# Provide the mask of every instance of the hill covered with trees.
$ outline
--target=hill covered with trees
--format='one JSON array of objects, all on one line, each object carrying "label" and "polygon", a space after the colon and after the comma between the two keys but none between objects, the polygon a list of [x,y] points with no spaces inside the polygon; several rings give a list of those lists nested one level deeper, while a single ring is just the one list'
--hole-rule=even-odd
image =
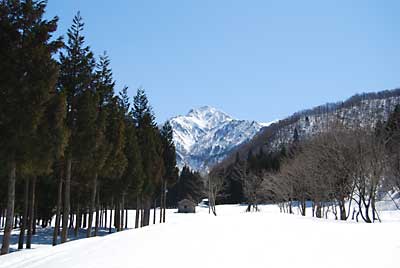
[{"label": "hill covered with trees", "polygon": [[373,222],[380,219],[375,205],[377,201],[399,191],[399,168],[400,102],[400,89],[377,93],[357,95],[342,103],[330,104],[297,113],[266,128],[249,143],[241,147],[235,154],[213,169],[210,176],[214,181],[221,181],[217,197],[221,203],[249,203],[248,212],[253,208],[257,211],[257,204],[264,202],[279,203],[282,212],[293,213],[293,206],[297,206],[305,217],[307,203],[311,204],[313,217],[323,217],[329,211],[333,211],[337,219],[345,220],[352,219]]}]

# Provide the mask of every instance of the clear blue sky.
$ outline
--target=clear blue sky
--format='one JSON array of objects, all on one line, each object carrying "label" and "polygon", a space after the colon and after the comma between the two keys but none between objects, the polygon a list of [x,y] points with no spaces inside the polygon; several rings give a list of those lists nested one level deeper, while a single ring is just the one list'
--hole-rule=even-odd
[{"label": "clear blue sky", "polygon": [[97,55],[106,50],[111,58],[114,75],[120,89],[124,85],[129,85],[131,96],[140,85],[146,89],[159,122],[173,116],[187,113],[189,109],[203,105],[215,106],[240,119],[252,119],[263,122],[279,119],[300,110],[328,102],[343,100],[356,93],[382,90],[400,87],[400,1],[393,0],[359,1],[323,1],[211,0],[191,1],[179,0],[122,0],[106,1],[84,0],[48,0],[48,16],[58,15],[60,19],[59,34],[65,35],[75,13],[80,10],[86,24],[86,41]]}]

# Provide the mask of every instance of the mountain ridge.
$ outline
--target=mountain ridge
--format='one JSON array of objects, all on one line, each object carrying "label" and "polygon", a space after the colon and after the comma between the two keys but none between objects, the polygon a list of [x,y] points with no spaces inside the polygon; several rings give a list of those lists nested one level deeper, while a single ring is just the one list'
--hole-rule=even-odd
[{"label": "mountain ridge", "polygon": [[377,121],[385,121],[394,109],[396,105],[400,104],[400,89],[393,89],[376,92],[356,94],[345,100],[333,103],[328,103],[296,112],[290,116],[274,122],[267,127],[265,127],[249,141],[243,143],[234,150],[222,161],[214,168],[217,170],[226,166],[235,161],[237,153],[242,159],[246,157],[250,151],[257,152],[260,150],[271,152],[275,152],[281,149],[283,145],[289,145],[293,140],[295,128],[300,139],[304,139],[324,131],[329,128],[329,124],[339,121],[346,126],[351,127],[359,125],[371,127],[374,127]]},{"label": "mountain ridge", "polygon": [[186,115],[175,116],[169,120],[173,129],[174,141],[176,146],[178,167],[181,168],[185,165],[196,171],[205,172],[211,167],[224,159],[228,153],[244,142],[249,140],[263,128],[261,124],[255,121],[243,120],[239,120],[212,106],[202,106],[190,110]]}]

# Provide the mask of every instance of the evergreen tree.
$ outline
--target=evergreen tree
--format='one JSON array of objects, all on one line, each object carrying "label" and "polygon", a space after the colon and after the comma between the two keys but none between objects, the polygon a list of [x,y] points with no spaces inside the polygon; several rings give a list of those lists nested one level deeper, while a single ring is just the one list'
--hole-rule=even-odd
[{"label": "evergreen tree", "polygon": [[160,134],[155,122],[154,116],[146,95],[143,89],[139,89],[134,99],[134,107],[133,111],[134,119],[138,129],[138,139],[141,152],[144,176],[144,181],[142,191],[143,222],[141,224],[145,226],[149,224],[151,203],[160,181],[163,172],[162,151],[162,147]]},{"label": "evergreen tree", "polygon": [[56,31],[58,18],[54,18],[49,21],[42,19],[47,4],[42,1],[25,0],[27,1],[0,1],[0,8],[0,132],[0,138],[1,158],[3,163],[7,168],[8,179],[7,204],[7,218],[4,233],[1,254],[9,253],[10,237],[13,223],[15,199],[15,186],[17,169],[27,163],[32,157],[33,152],[30,150],[33,146],[40,122],[46,108],[46,104],[51,97],[51,92],[53,92],[58,71],[57,64],[52,58],[61,45],[61,40],[50,41],[52,33]]},{"label": "evergreen tree", "polygon": [[[94,77],[93,72],[95,65],[95,61],[93,55],[89,47],[84,45],[84,37],[82,34],[84,24],[79,12],[74,18],[73,23],[67,34],[68,39],[65,51],[60,54],[60,65],[59,90],[65,93],[67,100],[67,125],[70,135],[65,157],[65,170],[64,197],[62,227],[61,242],[63,243],[67,241],[68,222],[68,218],[70,214],[71,200],[70,201],[71,191],[72,163],[77,156],[73,153],[81,152],[79,147],[83,144],[77,138],[78,131],[77,127],[78,115],[78,103],[84,106],[84,101],[78,101],[86,91],[93,90],[94,82],[93,84]],[[88,92],[85,97],[87,102],[93,96]],[[86,127],[93,127],[93,125]],[[85,120],[79,120],[82,122]]]},{"label": "evergreen tree", "polygon": [[293,138],[293,143],[295,144],[299,142],[299,136],[297,128],[294,129]]},{"label": "evergreen tree", "polygon": [[108,183],[112,186],[112,190],[115,201],[116,225],[118,231],[121,230],[122,222],[120,221],[121,217],[117,217],[120,210],[122,210],[123,197],[121,194],[121,179],[124,173],[128,163],[127,158],[125,154],[126,138],[125,113],[123,107],[120,106],[120,101],[115,96],[110,104],[109,114],[107,119],[106,136],[107,141],[111,145],[110,152],[106,161],[106,164],[103,171],[104,173],[104,177],[108,179]]},{"label": "evergreen tree", "polygon": [[189,167],[184,166],[180,174],[178,181],[171,190],[168,196],[168,201],[170,206],[176,207],[178,202],[184,199],[188,199],[194,201],[192,202],[198,203],[204,195],[205,192],[203,180],[200,174],[196,172],[191,171]]},{"label": "evergreen tree", "polygon": [[[27,168],[23,173],[27,177],[26,182],[29,186],[30,191],[29,195],[28,218],[27,226],[28,234],[26,248],[31,248],[32,235],[35,229],[34,216],[34,207],[37,207],[36,192],[38,179],[48,181],[53,171],[54,164],[61,159],[62,159],[67,142],[68,134],[65,126],[66,104],[65,97],[63,93],[56,92],[54,86],[51,99],[46,104],[46,108],[44,114],[38,126],[37,132],[35,136],[35,141],[31,150],[34,156],[28,163]],[[20,244],[23,244],[23,231],[20,237],[22,240]],[[55,86],[56,81],[54,81]]]},{"label": "evergreen tree", "polygon": [[127,159],[127,166],[123,176],[121,186],[120,188],[124,199],[125,199],[125,195],[130,194],[135,201],[136,205],[136,219],[135,224],[136,228],[139,227],[139,212],[140,196],[143,185],[143,172],[142,161],[138,141],[137,132],[134,121],[132,112],[130,109],[130,102],[129,98],[127,94],[127,86],[120,93],[120,105],[123,109],[125,116],[125,148],[124,152]]},{"label": "evergreen tree", "polygon": [[87,231],[87,237],[91,237],[92,233],[93,214],[96,206],[96,212],[95,237],[98,233],[99,213],[99,201],[96,205],[96,200],[100,200],[100,185],[99,176],[102,177],[105,170],[107,170],[107,163],[112,164],[113,162],[106,161],[112,149],[112,141],[107,135],[107,122],[113,114],[113,109],[118,109],[115,97],[114,96],[114,90],[115,84],[110,66],[110,60],[105,52],[100,58],[96,73],[95,84],[95,90],[97,103],[94,106],[97,112],[96,122],[94,123],[95,135],[94,141],[95,143],[93,148],[94,152],[94,162],[90,169],[92,180],[90,184],[91,191],[91,195],[89,207],[89,219]]},{"label": "evergreen tree", "polygon": [[[386,124],[386,125],[382,131],[381,129],[381,133],[384,137],[385,146],[388,154],[390,168],[390,172],[389,172],[391,179],[392,186],[396,188],[397,190],[400,189],[400,105],[396,105],[395,109],[390,115]],[[379,131],[379,125],[378,128]]]},{"label": "evergreen tree", "polygon": [[98,95],[91,90],[85,90],[77,100],[77,114],[75,129],[75,145],[72,152],[76,164],[74,169],[76,173],[80,174],[80,178],[88,181],[90,191],[89,208],[89,219],[87,231],[87,236],[91,237],[91,232],[97,187],[98,177],[98,168],[101,167],[104,161],[101,157],[102,151],[102,131],[101,126],[97,126],[99,112],[97,104],[98,104]]},{"label": "evergreen tree", "polygon": [[161,187],[161,192],[160,201],[161,205],[160,214],[160,222],[165,222],[166,210],[166,203],[167,187],[171,187],[175,184],[177,180],[179,175],[179,171],[176,165],[176,151],[175,146],[173,140],[173,130],[171,125],[168,120],[164,125],[161,130],[162,143],[163,147],[163,153],[164,173],[162,182]]},{"label": "evergreen tree", "polygon": [[396,145],[400,144],[400,105],[396,105],[396,106],[394,110],[390,115],[386,124],[386,126],[384,130],[386,133],[387,138],[386,139],[386,143],[395,150],[392,145]]},{"label": "evergreen tree", "polygon": [[92,236],[92,225],[95,220],[95,236],[101,226],[107,227],[107,208],[115,208],[114,225],[118,231],[127,226],[127,215],[124,208],[136,203],[137,209],[137,227],[141,211],[142,226],[148,225],[152,200],[155,208],[159,197],[165,221],[165,189],[172,186],[177,176],[175,149],[172,139],[172,127],[167,123],[162,131],[157,127],[153,113],[144,90],[139,89],[131,109],[126,86],[118,98],[114,94],[114,82],[109,59],[105,53],[101,56],[97,65],[90,48],[86,46],[82,33],[84,25],[78,12],[69,31],[67,43],[60,54],[58,64],[52,57],[63,45],[60,39],[50,42],[51,34],[56,30],[57,18],[46,22],[42,17],[47,1],[11,1],[0,1],[0,226],[5,228],[1,254],[7,254],[12,228],[20,227],[19,248],[30,247],[39,219],[44,227],[50,224],[55,213],[55,226],[53,234],[53,245],[57,244],[61,230],[61,243],[67,242],[68,229],[74,229],[76,237],[80,228],[87,228],[87,236]]}]

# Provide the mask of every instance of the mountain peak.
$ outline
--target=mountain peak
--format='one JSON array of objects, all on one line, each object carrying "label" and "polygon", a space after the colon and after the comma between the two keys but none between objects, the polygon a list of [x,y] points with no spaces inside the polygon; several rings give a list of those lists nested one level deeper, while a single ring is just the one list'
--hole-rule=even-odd
[{"label": "mountain peak", "polygon": [[234,119],[221,110],[217,108],[210,106],[203,106],[193,109],[191,109],[187,115],[187,116],[192,117],[196,117],[201,118],[207,120],[209,120],[214,117],[217,117],[225,119]]},{"label": "mountain peak", "polygon": [[199,171],[205,171],[211,166],[219,162],[230,150],[253,137],[263,127],[256,122],[243,120],[237,120],[217,108],[210,106],[202,106],[191,110],[186,116],[179,116],[175,117],[170,120],[174,135],[174,140],[177,151],[177,158],[179,166],[187,165],[193,169]]}]

